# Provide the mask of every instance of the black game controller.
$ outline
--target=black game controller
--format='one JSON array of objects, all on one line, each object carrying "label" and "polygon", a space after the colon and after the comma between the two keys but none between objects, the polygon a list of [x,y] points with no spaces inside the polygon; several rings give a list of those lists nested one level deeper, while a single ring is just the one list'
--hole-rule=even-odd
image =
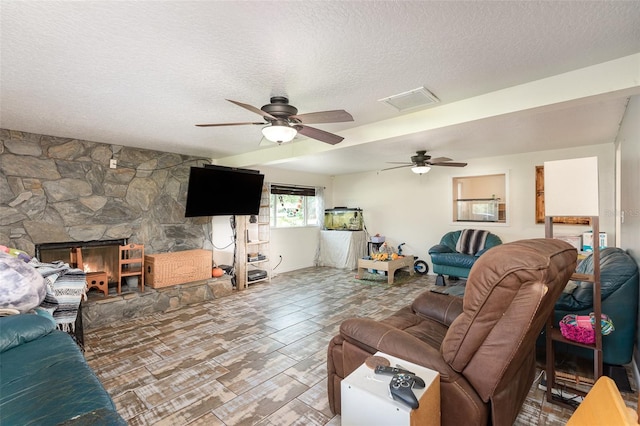
[{"label": "black game controller", "polygon": [[416,379],[420,379],[415,376],[416,375],[400,373],[393,376],[390,383],[389,388],[391,397],[395,400],[403,403],[413,409],[417,409],[419,407],[419,403],[412,389],[414,386],[419,388],[424,387],[424,382],[422,382],[422,386],[419,385]]},{"label": "black game controller", "polygon": [[424,380],[408,370],[394,367],[382,366],[377,366],[374,371],[377,374],[393,375],[389,387],[390,395],[393,399],[408,405],[410,408],[415,409],[419,407],[419,403],[412,389],[414,388],[424,388],[425,384]]},{"label": "black game controller", "polygon": [[425,388],[425,383],[423,379],[417,376],[413,372],[400,368],[385,366],[377,366],[374,371],[377,374],[382,374],[396,376],[394,375],[401,374],[409,375],[413,376],[416,388]]}]

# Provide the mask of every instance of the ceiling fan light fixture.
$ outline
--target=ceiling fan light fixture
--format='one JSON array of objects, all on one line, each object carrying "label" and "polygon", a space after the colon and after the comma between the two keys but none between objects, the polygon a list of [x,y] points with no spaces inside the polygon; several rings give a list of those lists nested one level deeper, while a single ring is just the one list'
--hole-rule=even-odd
[{"label": "ceiling fan light fixture", "polygon": [[431,169],[431,167],[422,165],[423,166],[415,166],[411,168],[412,172],[418,174],[423,174],[428,173]]},{"label": "ceiling fan light fixture", "polygon": [[297,130],[293,127],[287,125],[277,124],[273,124],[269,126],[265,126],[262,130],[264,137],[268,140],[272,142],[281,143],[290,142],[297,135]]}]

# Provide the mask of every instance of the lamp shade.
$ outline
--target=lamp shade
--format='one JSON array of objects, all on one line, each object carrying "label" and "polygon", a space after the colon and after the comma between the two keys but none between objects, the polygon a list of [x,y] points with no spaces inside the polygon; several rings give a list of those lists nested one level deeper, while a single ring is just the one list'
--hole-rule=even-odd
[{"label": "lamp shade", "polygon": [[431,169],[431,167],[422,165],[424,166],[415,166],[411,168],[412,172],[416,173],[417,174],[423,174],[429,172]]},{"label": "lamp shade", "polygon": [[280,143],[289,142],[295,137],[297,133],[296,129],[287,125],[273,124],[262,129],[263,136],[270,141]]}]

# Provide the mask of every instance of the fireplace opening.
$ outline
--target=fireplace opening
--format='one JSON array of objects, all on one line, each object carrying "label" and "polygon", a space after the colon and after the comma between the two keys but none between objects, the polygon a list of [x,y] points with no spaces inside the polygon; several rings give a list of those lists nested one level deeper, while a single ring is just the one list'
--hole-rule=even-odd
[{"label": "fireplace opening", "polygon": [[[118,239],[114,240],[76,241],[37,244],[35,248],[35,255],[38,260],[42,262],[49,263],[56,261],[62,261],[70,264],[70,266],[82,269],[86,272],[106,272],[110,284],[114,283],[117,284],[119,263],[118,259],[119,253],[119,246],[127,244],[127,239]],[[72,250],[80,247],[82,254],[82,265],[77,265],[72,254]]]}]

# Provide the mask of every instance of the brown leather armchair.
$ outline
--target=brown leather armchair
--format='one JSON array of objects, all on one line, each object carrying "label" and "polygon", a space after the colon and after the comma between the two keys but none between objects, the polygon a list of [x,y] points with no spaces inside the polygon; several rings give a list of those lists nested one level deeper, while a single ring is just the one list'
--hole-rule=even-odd
[{"label": "brown leather armchair", "polygon": [[551,239],[530,239],[499,245],[489,250],[474,264],[468,279],[464,298],[427,291],[416,298],[413,303],[382,321],[360,318],[348,319],[341,324],[340,333],[331,340],[328,350],[328,394],[331,411],[335,414],[341,413],[340,382],[375,352],[379,351],[440,372],[442,425],[512,425],[533,382],[535,374],[535,342],[553,308],[556,300],[575,269],[577,253],[567,242]]}]

